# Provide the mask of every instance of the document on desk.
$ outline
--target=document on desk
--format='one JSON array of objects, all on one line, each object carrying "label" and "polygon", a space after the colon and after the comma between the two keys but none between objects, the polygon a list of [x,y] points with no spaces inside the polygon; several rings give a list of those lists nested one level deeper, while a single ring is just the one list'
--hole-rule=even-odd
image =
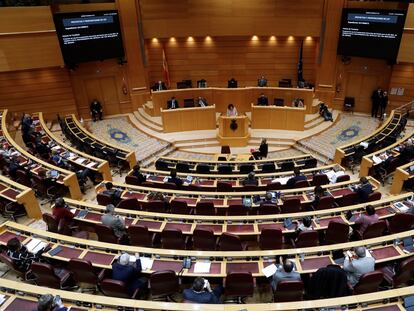
[{"label": "document on desk", "polygon": [[273,183],[279,182],[281,185],[286,185],[288,180],[293,176],[287,176],[289,177],[284,177],[273,179],[272,182]]},{"label": "document on desk", "polygon": [[93,168],[96,164],[96,162],[91,162],[85,166],[89,167],[87,168]]},{"label": "document on desk", "polygon": [[86,159],[81,157],[80,157],[74,161],[77,162],[75,163],[82,164],[85,160],[86,162]]},{"label": "document on desk", "polygon": [[142,270],[151,270],[152,268],[152,267],[154,260],[150,258],[146,257],[140,257],[141,266]]},{"label": "document on desk", "polygon": [[194,268],[194,273],[208,273],[210,272],[211,262],[207,261],[209,262],[196,262]]},{"label": "document on desk", "polygon": [[5,302],[6,298],[6,296],[4,295],[0,295],[0,305],[1,305]]},{"label": "document on desk", "polygon": [[272,264],[262,269],[263,274],[268,278],[269,277],[275,274],[277,270],[277,268],[275,264]]},{"label": "document on desk", "polygon": [[35,254],[39,251],[47,246],[47,243],[42,241],[38,239],[33,238],[26,246],[27,250],[31,253]]},{"label": "document on desk", "polygon": [[374,155],[372,158],[375,164],[379,164],[382,163],[382,159]]}]

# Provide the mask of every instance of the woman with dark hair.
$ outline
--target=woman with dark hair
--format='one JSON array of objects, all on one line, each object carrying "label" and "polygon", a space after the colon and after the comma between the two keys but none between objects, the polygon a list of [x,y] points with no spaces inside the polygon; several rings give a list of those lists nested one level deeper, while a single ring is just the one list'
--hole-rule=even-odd
[{"label": "woman with dark hair", "polygon": [[237,116],[238,114],[237,110],[233,104],[229,104],[227,110],[227,116],[230,117]]},{"label": "woman with dark hair", "polygon": [[33,261],[39,261],[39,256],[43,250],[35,254],[30,253],[24,245],[22,245],[18,238],[11,238],[7,243],[7,254],[13,261],[20,271],[25,271],[25,272],[29,270],[31,265]]}]

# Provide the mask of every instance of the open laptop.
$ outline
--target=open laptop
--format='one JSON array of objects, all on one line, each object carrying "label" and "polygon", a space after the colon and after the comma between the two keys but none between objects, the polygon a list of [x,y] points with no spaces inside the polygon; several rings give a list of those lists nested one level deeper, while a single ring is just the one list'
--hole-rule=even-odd
[{"label": "open laptop", "polygon": [[403,243],[404,249],[405,249],[410,252],[414,251],[414,248],[413,241],[412,237],[407,237],[403,239]]}]

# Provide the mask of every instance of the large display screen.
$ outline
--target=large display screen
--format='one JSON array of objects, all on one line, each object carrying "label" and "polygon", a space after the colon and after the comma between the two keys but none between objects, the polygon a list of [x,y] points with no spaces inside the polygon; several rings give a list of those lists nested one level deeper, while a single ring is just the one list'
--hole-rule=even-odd
[{"label": "large display screen", "polygon": [[346,56],[355,56],[386,59],[389,60],[395,60],[397,57],[400,43],[405,21],[406,12],[399,10],[379,10],[357,9],[344,9],[342,13],[342,20],[339,37],[338,50],[338,54]]},{"label": "large display screen", "polygon": [[74,65],[81,62],[123,57],[124,55],[121,32],[119,24],[119,17],[117,11],[97,11],[95,12],[59,13],[54,15],[54,19],[57,33],[59,40],[61,49],[65,63],[69,65]]}]

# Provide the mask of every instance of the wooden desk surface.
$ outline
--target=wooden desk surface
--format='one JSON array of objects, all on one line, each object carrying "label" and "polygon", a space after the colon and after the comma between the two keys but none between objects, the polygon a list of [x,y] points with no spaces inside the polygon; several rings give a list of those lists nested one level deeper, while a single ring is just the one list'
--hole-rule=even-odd
[{"label": "wooden desk surface", "polygon": [[177,109],[161,109],[161,115],[162,119],[163,129],[165,133],[186,131],[199,130],[211,130],[216,129],[216,109],[214,105],[211,106],[203,107],[179,108]]}]

